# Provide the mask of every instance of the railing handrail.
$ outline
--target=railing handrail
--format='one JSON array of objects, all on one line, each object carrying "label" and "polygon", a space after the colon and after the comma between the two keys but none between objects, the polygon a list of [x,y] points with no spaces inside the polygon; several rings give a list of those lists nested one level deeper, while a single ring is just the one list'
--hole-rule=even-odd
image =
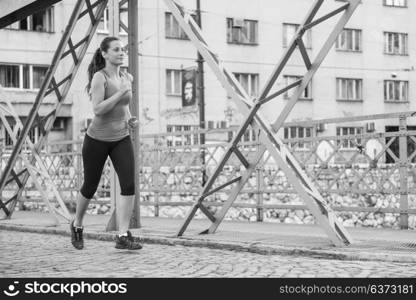
[{"label": "railing handrail", "polygon": [[309,120],[301,121],[287,122],[282,126],[303,126],[312,125],[325,124],[338,123],[355,122],[372,120],[387,119],[397,118],[401,116],[407,117],[411,117],[416,116],[416,111],[409,111],[405,112],[402,112],[382,114],[378,114],[362,116],[340,117],[335,118],[331,118],[316,120]]}]

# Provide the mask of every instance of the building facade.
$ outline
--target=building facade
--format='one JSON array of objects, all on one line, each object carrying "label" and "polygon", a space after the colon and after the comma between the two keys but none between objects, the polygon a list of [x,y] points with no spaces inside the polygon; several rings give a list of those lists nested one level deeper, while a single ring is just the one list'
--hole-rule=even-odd
[{"label": "building facade", "polygon": [[[399,112],[416,110],[415,98],[416,94],[415,74],[416,42],[416,4],[407,0],[363,0],[327,57],[289,116],[288,121],[298,121]],[[252,97],[257,97],[313,2],[309,0],[278,1],[268,0],[251,1],[213,0],[201,0],[202,29],[211,48],[218,55],[227,69],[233,73]],[[190,130],[199,126],[198,100],[186,102],[182,92],[191,87],[184,82],[184,74],[197,67],[197,53],[195,48],[180,28],[162,0],[141,0],[139,4],[139,97],[141,134]],[[14,102],[20,115],[24,118],[33,102],[43,74],[52,57],[75,1],[65,0],[40,15],[34,15],[24,22],[0,30],[0,39],[7,42],[0,45],[0,83],[3,87],[3,93]],[[76,139],[82,135],[92,116],[92,108],[85,90],[87,65],[102,38],[110,34],[112,13],[110,8],[105,14],[57,121],[50,139]],[[205,110],[206,126],[210,128],[222,128],[240,124],[244,120],[206,64],[204,76]],[[332,124],[322,128],[293,127],[280,130],[281,136],[287,138],[305,137],[319,135],[342,135],[376,131],[383,132],[391,130],[398,126],[397,120],[380,120],[373,123]],[[305,33],[304,40],[310,58],[315,57],[336,21],[336,17]],[[281,77],[277,80],[275,89],[282,88],[307,72],[298,51],[289,62]],[[289,92],[264,105],[263,114],[273,123],[290,97]],[[326,0],[321,13],[328,12],[342,4],[335,0]],[[181,0],[184,6],[195,15],[196,0]],[[126,34],[120,29],[120,37],[126,42]],[[126,19],[126,12],[122,11],[121,19]],[[198,95],[199,88],[193,90]]]}]

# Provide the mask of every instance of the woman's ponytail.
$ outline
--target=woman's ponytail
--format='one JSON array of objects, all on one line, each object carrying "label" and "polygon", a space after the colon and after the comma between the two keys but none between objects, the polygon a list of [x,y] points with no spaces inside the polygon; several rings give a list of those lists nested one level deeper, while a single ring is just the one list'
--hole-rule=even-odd
[{"label": "woman's ponytail", "polygon": [[88,67],[87,74],[88,72],[88,83],[86,87],[88,93],[90,90],[91,86],[91,82],[94,74],[105,67],[105,60],[102,55],[101,49],[99,47],[95,52],[91,61]]},{"label": "woman's ponytail", "polygon": [[104,68],[106,64],[104,57],[102,56],[102,52],[107,52],[108,48],[109,49],[111,41],[120,40],[116,37],[111,36],[109,37],[105,37],[101,43],[99,48],[96,50],[90,63],[88,67],[87,74],[88,72],[88,83],[86,87],[87,92],[89,93],[91,86],[91,82],[93,77],[96,72]]}]

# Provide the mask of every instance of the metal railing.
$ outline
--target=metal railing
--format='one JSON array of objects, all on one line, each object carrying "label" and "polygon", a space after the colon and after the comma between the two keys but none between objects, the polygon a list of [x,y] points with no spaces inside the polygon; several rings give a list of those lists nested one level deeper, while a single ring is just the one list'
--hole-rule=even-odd
[{"label": "metal railing", "polygon": [[[353,213],[378,214],[392,214],[397,216],[398,227],[408,228],[410,215],[416,215],[416,171],[414,163],[416,159],[416,132],[406,125],[413,119],[414,112],[357,117],[338,118],[315,121],[285,123],[288,133],[293,128],[316,128],[323,128],[321,124],[334,124],[342,128],[346,123],[348,128],[362,127],[363,122],[378,120],[387,121],[397,127],[395,131],[389,132],[361,130],[359,133],[342,135],[342,129],[338,130],[340,134],[289,138],[283,140],[313,182],[335,210],[348,219]],[[223,129],[200,130],[141,135],[140,172],[141,205],[154,207],[154,216],[159,216],[159,211],[166,207],[184,207],[192,205],[201,191],[202,173],[203,169],[209,177],[220,158],[236,128]],[[267,211],[286,210],[301,211],[307,209],[294,191],[283,173],[278,168],[267,151],[237,200],[234,204],[234,208],[250,210],[256,221],[263,221]],[[73,202],[83,180],[81,151],[82,141],[50,142],[41,154],[51,176],[66,201]],[[95,200],[100,203],[109,203],[110,183],[110,165],[107,161]],[[236,157],[226,165],[216,185],[217,186],[238,176],[244,168]],[[245,142],[239,144],[240,150],[248,160],[254,155],[260,146],[256,140],[257,134],[248,129]],[[209,196],[205,203],[210,209],[215,210],[225,198],[227,190]],[[28,198],[36,198],[37,192],[29,180],[24,196]],[[0,169],[4,167],[8,157],[8,150],[1,150]],[[199,144],[201,134],[205,135],[206,145]],[[205,164],[201,165],[201,152],[205,155]]]}]

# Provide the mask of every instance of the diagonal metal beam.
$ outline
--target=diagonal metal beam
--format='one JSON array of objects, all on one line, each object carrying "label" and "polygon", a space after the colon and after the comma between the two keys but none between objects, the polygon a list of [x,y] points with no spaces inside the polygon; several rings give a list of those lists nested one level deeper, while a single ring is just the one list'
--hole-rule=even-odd
[{"label": "diagonal metal beam", "polygon": [[266,150],[264,145],[261,145],[261,147],[257,153],[256,156],[251,163],[248,169],[247,168],[238,183],[231,191],[227,199],[224,203],[220,211],[215,214],[216,221],[212,223],[212,224],[208,230],[203,233],[214,233],[224,218],[229,209],[232,205],[236,199],[241,190],[250,178],[252,173],[256,169],[257,165],[263,156],[263,154]]},{"label": "diagonal metal beam", "polygon": [[296,103],[307,86],[332,47],[340,33],[349,20],[355,10],[359,4],[361,0],[350,0],[349,5],[344,9],[344,13],[332,31],[318,54],[315,59],[313,63],[313,67],[304,77],[302,83],[298,88],[289,101],[277,119],[273,124],[273,129],[276,133],[281,127]]},{"label": "diagonal metal beam", "polygon": [[[35,118],[45,96],[47,87],[52,86],[50,91],[55,90],[58,100],[51,116],[46,122],[45,128],[46,134],[40,138],[35,148],[37,152],[44,146],[47,136],[51,129],[58,113],[75,77],[81,62],[94,35],[93,34],[98,26],[98,22],[89,25],[86,34],[87,38],[78,52],[78,63],[73,66],[67,77],[58,84],[52,82],[66,45],[71,37],[72,33],[80,14],[84,0],[77,0],[67,26],[55,53],[51,64],[46,74],[45,79],[37,96],[34,104],[29,114],[28,118],[16,143],[11,156],[4,170],[0,179],[0,194],[4,189],[5,185],[9,183],[8,179],[12,169],[15,165],[16,160],[22,148],[23,142],[29,131],[32,127]],[[99,19],[103,14],[108,0],[97,0],[93,7],[97,6],[95,17]],[[23,178],[22,182],[24,187],[29,177],[27,169],[23,171]],[[20,187],[13,199],[19,199],[23,191],[23,187]],[[13,211],[16,203],[14,200],[8,208],[9,213],[8,218]],[[33,155],[29,160],[32,165],[35,161]],[[56,87],[65,83],[61,91]]]},{"label": "diagonal metal beam", "polygon": [[[57,189],[54,184],[52,179],[49,174],[46,167],[43,162],[36,150],[34,145],[30,139],[27,135],[26,141],[35,158],[38,165],[39,165],[40,169],[35,168],[34,166],[30,164],[25,154],[21,153],[20,157],[26,167],[26,169],[30,175],[36,187],[40,193],[44,202],[47,206],[51,212],[55,212],[59,214],[65,218],[65,219],[69,220],[70,214]],[[50,188],[60,206],[62,210],[61,212],[51,204],[49,200],[49,196],[39,181],[39,176],[37,175],[41,175],[47,183],[46,184],[47,188]],[[13,131],[4,114],[0,110],[0,118],[14,144],[16,141],[16,136]],[[8,112],[10,112],[15,121],[15,126],[18,128],[22,128],[23,126],[17,113],[14,109],[10,101],[6,98],[5,100],[9,109]],[[19,180],[15,178],[15,180],[18,184],[19,188],[23,188],[24,184]],[[60,224],[59,223],[58,219],[53,215],[56,224]],[[14,174],[14,169],[11,173]]]},{"label": "diagonal metal beam", "polygon": [[312,65],[311,60],[310,62],[309,56],[307,52],[306,48],[302,39],[300,38],[297,39],[297,44],[300,51],[306,67],[308,71],[309,70],[310,70]]},{"label": "diagonal metal beam", "polygon": [[[319,193],[310,181],[297,163],[295,158],[291,155],[273,132],[273,128],[265,123],[264,120],[257,111],[259,102],[252,106],[249,99],[240,85],[236,81],[234,76],[230,76],[226,69],[221,66],[218,59],[209,49],[198,27],[193,24],[187,13],[171,0],[165,0],[165,2],[182,28],[197,48],[200,53],[211,67],[217,77],[227,91],[228,95],[234,100],[242,113],[248,118],[245,122],[242,127],[251,123],[254,129],[261,128],[263,131],[261,136],[267,148],[283,170],[297,190],[328,235],[336,245],[349,244],[351,240],[348,234],[334,216],[333,212]],[[290,56],[295,47],[296,40],[301,37],[304,31],[303,26],[312,21],[313,17],[317,12],[323,1],[316,1],[314,6],[298,31],[298,35],[294,37],[287,52],[281,60],[283,63],[278,65],[262,92],[260,101],[266,97]],[[327,42],[313,64],[313,68],[306,74],[295,94],[300,94],[296,97],[298,98],[312,77],[310,73],[314,73],[319,66],[322,53],[330,49],[326,49],[329,42]],[[359,3],[358,0],[350,0],[348,8],[354,7],[351,11],[347,11],[338,23],[335,29],[341,31],[343,27],[342,23],[346,19],[347,21]],[[183,233],[198,208],[195,204],[180,230],[179,235]],[[229,160],[229,152],[227,151],[219,164],[219,166],[212,176],[209,181],[213,182],[218,175],[218,170],[223,168],[224,161]],[[242,137],[238,135],[230,145],[234,145]],[[333,33],[329,39],[331,40]]]},{"label": "diagonal metal beam", "polygon": [[311,8],[308,12],[305,18],[301,23],[296,34],[295,34],[286,51],[281,59],[276,66],[272,73],[272,75],[266,83],[264,87],[261,91],[259,95],[259,99],[265,98],[273,87],[278,77],[280,76],[281,72],[296,48],[297,44],[297,39],[302,37],[304,32],[304,27],[312,21],[316,15],[320,8],[323,3],[323,0],[315,0]]},{"label": "diagonal metal beam", "polygon": [[258,101],[261,105],[265,104],[266,103],[291,89],[292,89],[298,86],[302,83],[302,80],[298,80],[293,83],[272,94]]},{"label": "diagonal metal beam", "polygon": [[[0,29],[1,29],[7,26],[23,19],[33,14],[48,8],[49,7],[57,3],[63,1],[61,0],[39,0],[37,1],[33,1],[27,5],[24,6],[18,9],[13,11],[6,15],[1,17],[0,20]],[[3,0],[4,3],[8,0]],[[9,0],[9,3],[13,1]]]},{"label": "diagonal metal beam", "polygon": [[348,3],[345,4],[339,8],[338,8],[332,12],[324,16],[309,23],[304,26],[304,29],[307,30],[319,24],[336,15],[342,12],[348,8],[350,4]]},{"label": "diagonal metal beam", "polygon": [[10,173],[15,164],[17,157],[21,150],[24,141],[29,132],[31,125],[33,122],[36,114],[40,107],[45,94],[46,89],[50,84],[56,71],[59,60],[63,52],[64,48],[68,41],[74,29],[76,22],[76,20],[81,10],[83,5],[83,1],[78,0],[76,4],[73,12],[70,18],[69,23],[62,38],[52,61],[52,63],[48,70],[39,92],[36,98],[33,106],[29,114],[28,118],[18,139],[16,143],[12,153],[4,170],[0,179],[0,191],[3,191],[6,179]]},{"label": "diagonal metal beam", "polygon": [[246,168],[250,167],[249,166],[249,163],[242,153],[241,152],[237,147],[234,147],[234,150],[233,150],[236,155],[241,162],[244,166]]},{"label": "diagonal metal beam", "polygon": [[207,193],[202,195],[201,198],[204,199],[220,190],[221,190],[226,187],[237,182],[241,180],[243,178],[240,176],[238,177],[233,179],[226,183],[215,188],[211,190]]},{"label": "diagonal metal beam", "polygon": [[198,207],[212,222],[215,222],[216,220],[214,216],[212,214],[201,202],[200,204],[199,202]]}]

